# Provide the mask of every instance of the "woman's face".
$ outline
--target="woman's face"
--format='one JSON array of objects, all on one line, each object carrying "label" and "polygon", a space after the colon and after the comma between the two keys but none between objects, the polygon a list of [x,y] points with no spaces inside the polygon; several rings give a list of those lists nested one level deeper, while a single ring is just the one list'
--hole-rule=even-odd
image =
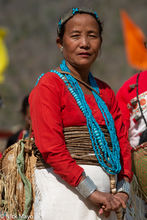
[{"label": "woman's face", "polygon": [[89,69],[91,65],[95,60],[97,56],[101,46],[101,37],[99,33],[99,27],[97,22],[94,17],[88,14],[78,14],[74,16],[65,24],[65,30],[62,41],[62,43],[60,39],[56,39],[59,47],[63,46],[63,55],[66,61],[68,66],[71,66],[77,68],[87,68]]}]

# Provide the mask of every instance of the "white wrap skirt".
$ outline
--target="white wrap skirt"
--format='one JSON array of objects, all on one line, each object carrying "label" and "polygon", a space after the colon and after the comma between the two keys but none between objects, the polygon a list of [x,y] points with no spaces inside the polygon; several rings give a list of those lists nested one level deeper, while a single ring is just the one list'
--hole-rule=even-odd
[{"label": "white wrap skirt", "polygon": [[[54,173],[52,168],[45,169],[35,169],[35,192],[34,215],[34,219],[37,220],[95,220],[117,220],[115,212],[111,212],[111,215],[107,218],[98,215],[98,208],[93,205],[86,199],[82,198],[76,190],[75,188],[70,186],[57,175]],[[109,177],[103,170],[100,166],[86,165],[79,165],[84,168],[86,175],[92,179],[96,185],[98,190],[104,192],[110,192],[110,182]]]}]

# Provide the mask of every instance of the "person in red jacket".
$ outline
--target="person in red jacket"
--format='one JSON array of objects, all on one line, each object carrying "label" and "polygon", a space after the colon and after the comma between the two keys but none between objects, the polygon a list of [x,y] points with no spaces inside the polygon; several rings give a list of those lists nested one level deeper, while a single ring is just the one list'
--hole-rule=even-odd
[{"label": "person in red jacket", "polygon": [[[145,70],[134,75],[127,80],[118,91],[116,96],[118,101],[119,106],[121,110],[124,121],[125,124],[128,130],[128,135],[129,139],[132,149],[133,150],[139,149],[138,147],[145,142],[147,142],[147,82],[147,70]],[[132,200],[131,206],[129,207],[128,205],[127,213],[131,212],[130,216],[129,216],[128,220],[133,220],[135,215],[137,217],[136,218],[141,220],[144,219],[145,215],[147,219],[147,203],[146,199],[144,204],[144,199],[145,197],[143,195],[143,200],[140,199],[140,194],[139,197],[134,198],[134,194],[130,200]],[[142,171],[142,172],[135,173],[139,182],[139,187],[145,187],[140,191],[145,193],[145,189],[147,181],[147,176],[145,159],[144,158],[144,162],[138,161],[138,166],[140,166]],[[133,212],[136,208],[140,210],[140,212],[135,213]],[[140,157],[143,161],[143,157],[142,153]],[[140,169],[135,168],[135,172]],[[141,216],[138,217],[136,215],[137,213]],[[143,172],[143,176],[142,178],[142,174]],[[134,192],[135,194],[138,192]],[[146,146],[145,143],[144,146]],[[139,160],[139,155],[138,158]]]},{"label": "person in red jacket", "polygon": [[[147,71],[142,71],[144,72],[137,73],[127,80],[119,90],[118,89],[117,95],[117,99],[123,116],[124,122],[126,126],[129,131],[129,138],[131,146],[134,148],[143,142],[143,136],[141,139],[141,136],[143,133],[147,128],[147,117]],[[140,111],[139,103],[140,103],[141,109]]]},{"label": "person in red jacket", "polygon": [[[29,98],[32,127],[36,145],[44,160],[44,165],[35,169],[35,184],[36,189],[34,209],[34,220],[47,219],[81,220],[79,219],[90,220],[101,219],[116,220],[116,215],[114,211],[121,207],[125,208],[129,193],[129,183],[132,177],[131,166],[131,155],[130,146],[127,138],[127,134],[113,90],[104,82],[93,77],[90,71],[91,66],[94,62],[98,55],[102,44],[102,25],[96,12],[86,9],[72,8],[59,20],[58,27],[58,34],[56,42],[63,55],[64,59],[60,65],[56,68],[47,73],[43,74],[39,77],[35,87],[32,91]],[[115,190],[112,186],[115,182],[118,177],[117,186],[117,194],[110,194],[110,189]],[[109,177],[115,178],[112,181]],[[108,217],[104,218],[103,214]]]}]

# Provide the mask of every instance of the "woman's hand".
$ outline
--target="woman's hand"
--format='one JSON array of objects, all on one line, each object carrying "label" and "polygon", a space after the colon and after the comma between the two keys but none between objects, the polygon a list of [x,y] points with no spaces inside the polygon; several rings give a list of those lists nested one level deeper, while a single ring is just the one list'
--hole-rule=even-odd
[{"label": "woman's hand", "polygon": [[108,216],[112,210],[113,211],[114,211],[120,208],[122,204],[122,200],[121,202],[119,195],[118,198],[113,195],[112,194],[98,191],[96,191],[92,193],[88,198],[91,202],[99,208],[99,214],[102,215],[100,214],[105,214],[105,216]]},{"label": "woman's hand", "polygon": [[[122,192],[123,193],[118,193],[114,195],[113,196],[117,199],[119,200],[120,204],[119,208],[120,207],[121,207],[125,209],[126,209],[126,204],[128,199],[128,195],[127,194]],[[100,216],[102,214],[104,214],[105,217],[108,217],[110,214],[110,212],[104,210],[106,209],[103,207],[101,208],[100,208],[99,212]],[[115,211],[118,209],[113,210]]]},{"label": "woman's hand", "polygon": [[128,200],[129,196],[125,193],[123,192],[119,192],[115,194],[114,197],[118,199],[120,201],[122,208],[126,209],[126,204]]}]

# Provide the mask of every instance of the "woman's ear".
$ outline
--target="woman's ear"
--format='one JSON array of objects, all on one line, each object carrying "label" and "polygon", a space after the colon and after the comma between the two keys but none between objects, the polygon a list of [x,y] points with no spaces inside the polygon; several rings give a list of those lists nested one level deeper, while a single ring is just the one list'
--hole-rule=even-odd
[{"label": "woman's ear", "polygon": [[62,40],[58,37],[57,36],[56,43],[57,45],[60,50],[61,50],[62,47],[63,49]]}]

